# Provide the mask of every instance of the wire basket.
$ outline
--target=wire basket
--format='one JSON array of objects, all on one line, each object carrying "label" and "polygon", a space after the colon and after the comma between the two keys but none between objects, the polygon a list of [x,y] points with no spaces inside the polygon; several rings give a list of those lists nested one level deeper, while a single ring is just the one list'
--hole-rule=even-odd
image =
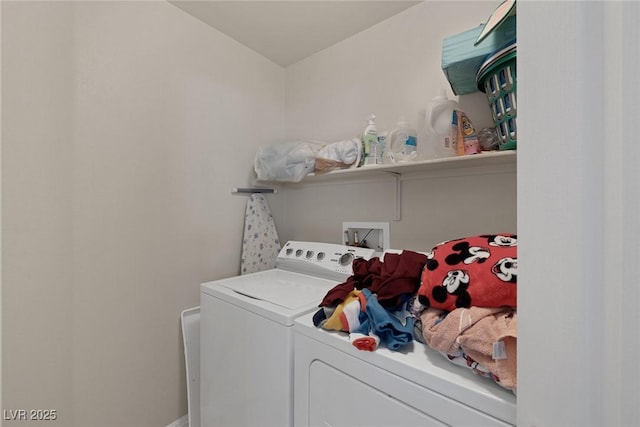
[{"label": "wire basket", "polygon": [[478,89],[487,95],[499,142],[498,146],[499,150],[513,150],[517,148],[517,107],[516,98],[517,90],[516,67],[516,42],[514,41],[489,55],[478,70],[477,77]]}]

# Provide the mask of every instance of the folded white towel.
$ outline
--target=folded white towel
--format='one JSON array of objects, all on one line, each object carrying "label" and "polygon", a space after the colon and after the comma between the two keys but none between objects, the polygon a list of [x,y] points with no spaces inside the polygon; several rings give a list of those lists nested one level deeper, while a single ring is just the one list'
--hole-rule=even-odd
[{"label": "folded white towel", "polygon": [[358,159],[361,148],[361,141],[357,138],[352,138],[354,139],[340,141],[323,145],[317,153],[317,157],[332,160],[343,163],[347,165],[351,165]]}]

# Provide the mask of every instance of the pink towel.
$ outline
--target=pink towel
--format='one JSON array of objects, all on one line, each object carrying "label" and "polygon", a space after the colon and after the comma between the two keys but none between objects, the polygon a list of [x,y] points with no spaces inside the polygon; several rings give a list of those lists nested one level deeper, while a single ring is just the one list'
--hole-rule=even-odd
[{"label": "pink towel", "polygon": [[508,308],[487,308],[473,306],[469,308],[459,308],[450,312],[441,320],[437,322],[445,312],[441,310],[431,308],[424,311],[421,315],[421,319],[423,326],[423,336],[427,344],[432,348],[443,353],[455,354],[460,347],[470,357],[485,367],[500,379],[500,384],[506,388],[515,390],[517,383],[517,314],[515,310]]}]

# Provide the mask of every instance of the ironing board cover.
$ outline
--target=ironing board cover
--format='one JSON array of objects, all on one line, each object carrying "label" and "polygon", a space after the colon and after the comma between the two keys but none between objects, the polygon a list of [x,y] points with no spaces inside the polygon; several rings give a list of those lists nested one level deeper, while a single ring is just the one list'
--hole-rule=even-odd
[{"label": "ironing board cover", "polygon": [[270,209],[264,196],[256,193],[250,195],[246,206],[244,232],[242,248],[241,265],[241,275],[262,271],[275,268],[275,262],[281,247],[273,218]]}]

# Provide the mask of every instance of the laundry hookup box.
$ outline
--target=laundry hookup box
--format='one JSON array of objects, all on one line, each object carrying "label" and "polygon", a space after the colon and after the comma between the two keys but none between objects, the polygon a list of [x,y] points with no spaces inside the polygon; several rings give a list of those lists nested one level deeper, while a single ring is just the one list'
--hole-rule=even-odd
[{"label": "laundry hookup box", "polygon": [[476,76],[479,68],[487,56],[510,42],[516,40],[516,15],[511,15],[489,33],[481,42],[474,46],[474,44],[483,30],[485,23],[475,28],[447,37],[443,40],[442,53],[442,69],[448,80],[455,95],[463,95],[478,91]]}]

